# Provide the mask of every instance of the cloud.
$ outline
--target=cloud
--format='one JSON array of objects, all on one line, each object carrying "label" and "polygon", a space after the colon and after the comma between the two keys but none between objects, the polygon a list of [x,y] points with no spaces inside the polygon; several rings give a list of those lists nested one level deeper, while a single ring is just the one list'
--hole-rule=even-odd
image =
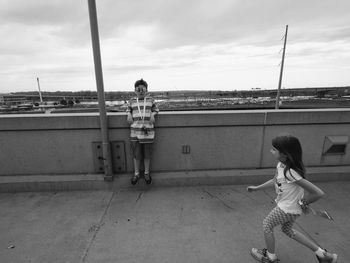
[{"label": "cloud", "polygon": [[[350,6],[347,0],[330,1],[324,0],[299,1],[291,0],[278,1],[274,0],[254,1],[234,0],[222,0],[218,3],[211,0],[197,0],[187,1],[171,0],[165,1],[157,0],[130,1],[126,0],[105,0],[97,2],[97,8],[101,41],[112,39],[132,39],[152,50],[191,45],[199,46],[220,43],[230,43],[256,45],[274,45],[284,33],[285,24],[290,24],[290,31],[294,36],[295,41],[328,41],[335,40],[350,36],[348,27],[343,26],[350,24],[350,19],[347,12]],[[73,46],[90,45],[90,33],[87,1],[53,0],[49,1],[43,0],[28,1],[14,0],[1,0],[0,23],[16,27],[17,37],[21,31],[31,31],[34,36],[43,35],[49,35],[59,41],[61,45]],[[13,38],[8,33],[3,33]]]},{"label": "cloud", "polygon": [[[123,79],[124,83],[131,83],[140,76],[149,76],[153,83],[160,86],[168,82],[167,78],[175,78],[179,85],[190,87],[199,83],[203,86],[234,77],[235,81],[252,81],[251,75],[256,75],[255,82],[264,81],[274,74],[281,57],[278,51],[282,48],[285,25],[289,25],[287,52],[287,70],[301,65],[310,68],[320,65],[345,68],[349,61],[350,19],[348,13],[350,2],[346,0],[310,0],[306,1],[286,0],[222,0],[218,1],[206,0],[140,0],[136,1],[124,0],[96,0],[103,67],[106,81],[112,87],[112,79]],[[74,82],[77,86],[80,79],[84,85],[94,88],[90,82],[94,76],[88,8],[88,2],[84,0],[77,1],[63,0],[0,0],[0,33],[1,37],[0,48],[0,87],[11,87],[20,82],[22,87],[26,86],[25,82],[38,76],[49,79],[53,90],[55,80],[61,83]],[[265,69],[272,69],[268,73]]]},{"label": "cloud", "polygon": [[[98,7],[102,38],[115,38],[124,37],[124,32],[129,32],[141,25],[145,27],[152,27],[153,31],[144,39],[150,48],[165,48],[189,45],[201,45],[230,42],[260,45],[265,45],[279,39],[283,35],[285,25],[290,23],[290,28],[303,41],[318,38],[325,41],[331,40],[335,37],[342,37],[347,33],[338,28],[333,27],[348,24],[350,19],[346,10],[350,9],[350,2],[343,0],[335,2],[322,0],[300,1],[289,0],[279,1],[270,0],[260,1],[222,1],[218,3],[208,0],[184,1],[174,1],[147,0],[129,3],[131,1],[100,1]],[[338,31],[326,37],[323,33],[320,38],[321,30]]]},{"label": "cloud", "polygon": [[[48,48],[52,43],[46,40],[53,39],[61,45],[71,46],[78,45],[85,45],[89,44],[90,38],[90,32],[87,2],[83,1],[53,0],[48,1],[42,0],[25,1],[17,0],[8,1],[2,0],[1,3],[0,15],[1,35],[7,35],[8,41],[22,43],[22,49],[26,50],[28,46],[39,46],[45,43]],[[8,28],[12,28],[12,32],[7,32]]]},{"label": "cloud", "polygon": [[[73,23],[81,21],[87,13],[87,5],[84,1],[53,0],[48,1],[42,0],[25,1],[19,0],[2,0],[0,3],[2,7],[0,13],[0,21],[3,23],[12,23],[28,25],[52,25],[56,26],[68,23]],[[84,6],[86,10],[81,10]]]}]

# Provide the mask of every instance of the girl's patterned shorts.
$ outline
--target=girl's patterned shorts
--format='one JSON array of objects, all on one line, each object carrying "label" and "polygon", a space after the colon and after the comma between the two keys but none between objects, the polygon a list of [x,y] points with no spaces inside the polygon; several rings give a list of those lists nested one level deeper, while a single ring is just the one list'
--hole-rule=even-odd
[{"label": "girl's patterned shorts", "polygon": [[285,213],[282,209],[277,206],[268,214],[268,216],[264,219],[263,223],[263,227],[264,233],[272,233],[274,228],[279,225],[281,225],[281,230],[288,236],[292,238],[294,234],[292,227],[296,219],[300,216],[299,214],[295,214]]}]

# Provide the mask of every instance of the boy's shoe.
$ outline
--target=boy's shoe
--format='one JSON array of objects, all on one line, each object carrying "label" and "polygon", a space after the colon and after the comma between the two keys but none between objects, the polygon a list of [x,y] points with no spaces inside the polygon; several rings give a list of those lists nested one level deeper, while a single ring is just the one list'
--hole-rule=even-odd
[{"label": "boy's shoe", "polygon": [[326,249],[323,255],[323,257],[318,257],[320,256],[316,255],[317,258],[320,263],[336,263],[337,261],[337,256],[338,258],[337,254],[332,254],[328,252],[327,253]]},{"label": "boy's shoe", "polygon": [[133,175],[132,179],[131,180],[131,184],[134,185],[138,182],[139,178],[139,175]]},{"label": "boy's shoe", "polygon": [[152,183],[152,178],[149,172],[148,174],[144,174],[144,176],[146,184],[148,184],[148,185]]},{"label": "boy's shoe", "polygon": [[252,248],[251,253],[252,256],[258,261],[264,263],[275,263],[279,261],[279,259],[272,260],[268,258],[267,254],[267,250],[266,248],[262,249]]}]

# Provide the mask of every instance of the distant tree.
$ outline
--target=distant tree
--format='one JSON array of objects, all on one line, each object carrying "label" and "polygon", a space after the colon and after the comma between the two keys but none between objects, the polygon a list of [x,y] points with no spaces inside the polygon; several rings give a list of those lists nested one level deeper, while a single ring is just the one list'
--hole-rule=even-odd
[{"label": "distant tree", "polygon": [[74,101],[72,100],[68,100],[68,105],[69,107],[73,107],[74,103]]}]

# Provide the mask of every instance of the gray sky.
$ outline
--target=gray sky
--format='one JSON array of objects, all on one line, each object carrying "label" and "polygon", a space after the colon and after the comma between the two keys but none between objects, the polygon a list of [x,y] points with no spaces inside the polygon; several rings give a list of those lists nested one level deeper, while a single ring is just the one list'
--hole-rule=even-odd
[{"label": "gray sky", "polygon": [[[350,86],[350,1],[346,0],[216,0],[96,0],[99,26],[105,91],[122,91],[133,90],[133,83],[142,76],[149,84],[149,89],[154,91],[167,90],[236,90],[256,88],[269,89],[277,88],[285,27],[289,25],[284,75],[282,87],[295,88],[329,86]],[[30,91],[37,90],[36,77],[40,78],[41,90],[46,91],[65,91],[96,90],[87,0],[0,0],[0,92]]]}]

